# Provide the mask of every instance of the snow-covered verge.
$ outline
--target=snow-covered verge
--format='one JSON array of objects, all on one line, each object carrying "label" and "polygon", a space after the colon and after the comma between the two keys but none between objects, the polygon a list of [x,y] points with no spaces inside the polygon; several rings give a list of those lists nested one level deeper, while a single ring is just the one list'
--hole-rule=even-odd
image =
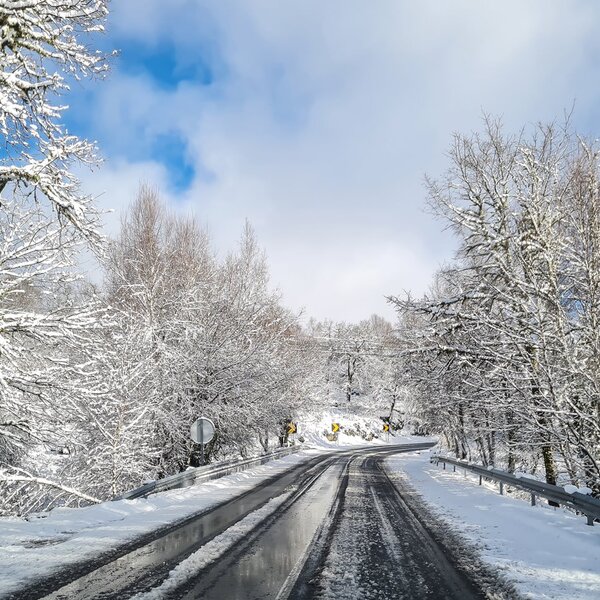
[{"label": "snow-covered verge", "polygon": [[394,435],[390,435],[389,439],[383,438],[374,438],[370,442],[358,436],[341,433],[338,437],[338,441],[330,441],[320,434],[311,432],[305,435],[305,444],[313,448],[327,449],[331,451],[340,450],[346,450],[354,448],[364,448],[370,446],[380,446],[404,444],[414,444],[430,442],[437,442],[437,438],[405,434],[399,433]]},{"label": "snow-covered verge", "polygon": [[[366,397],[359,400],[355,400],[351,403],[341,400],[326,407],[322,407],[318,413],[314,411],[304,414],[300,413],[296,420],[298,427],[297,438],[312,446],[335,449],[340,446],[359,446],[408,443],[430,442],[431,438],[411,435],[404,430],[393,434],[388,434],[383,431],[383,423],[381,416],[386,410],[373,408],[377,403]],[[327,438],[332,434],[332,426],[335,422],[340,426],[340,431],[336,435],[336,441]]]},{"label": "snow-covered verge", "polygon": [[533,507],[523,500],[500,495],[495,491],[484,486],[479,487],[476,479],[439,468],[429,463],[429,451],[395,456],[385,462],[390,471],[404,474],[436,514],[478,547],[482,559],[500,571],[517,586],[518,591],[528,598],[560,600],[595,600],[600,597],[600,527],[589,527],[584,518],[562,508],[555,509],[543,504]]},{"label": "snow-covered verge", "polygon": [[279,459],[249,470],[196,486],[159,493],[146,498],[108,502],[83,508],[57,508],[44,515],[33,516],[28,519],[16,518],[0,518],[0,596],[11,593],[31,580],[43,577],[68,566],[97,556],[127,542],[233,498],[254,487],[270,477],[284,472],[321,451],[307,449],[300,453]]}]

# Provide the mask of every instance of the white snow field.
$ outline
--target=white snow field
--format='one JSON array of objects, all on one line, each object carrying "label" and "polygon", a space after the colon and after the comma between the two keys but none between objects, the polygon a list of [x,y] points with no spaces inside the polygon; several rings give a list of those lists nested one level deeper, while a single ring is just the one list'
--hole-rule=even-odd
[{"label": "white snow field", "polygon": [[430,452],[425,451],[395,456],[386,460],[388,470],[405,476],[437,515],[477,546],[483,560],[502,572],[505,577],[515,583],[518,591],[528,598],[544,600],[598,600],[600,596],[600,526],[587,526],[585,518],[563,508],[553,508],[543,504],[532,507],[527,501],[499,494],[496,488],[478,485],[478,480],[473,476],[464,477],[462,471],[445,470],[429,463]]}]

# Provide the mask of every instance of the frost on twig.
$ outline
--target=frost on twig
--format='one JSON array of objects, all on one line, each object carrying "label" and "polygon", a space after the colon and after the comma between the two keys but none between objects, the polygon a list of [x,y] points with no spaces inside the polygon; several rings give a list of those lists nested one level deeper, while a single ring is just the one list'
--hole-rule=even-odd
[{"label": "frost on twig", "polygon": [[102,312],[94,292],[82,283],[73,265],[83,246],[101,251],[99,216],[90,197],[83,193],[72,169],[79,164],[96,163],[94,145],[69,133],[62,122],[66,108],[64,97],[72,81],[104,75],[107,65],[104,55],[87,47],[89,35],[102,30],[107,13],[106,0],[0,0],[0,235],[0,462],[2,469],[0,492],[0,513],[26,512],[42,508],[61,497],[62,502],[96,501],[92,495],[62,483],[63,465],[55,460],[56,478],[40,471],[49,468],[48,450],[68,442],[77,450],[82,444],[76,435],[77,425],[87,418],[88,404],[106,390],[98,371],[99,359],[109,354],[103,347]]}]

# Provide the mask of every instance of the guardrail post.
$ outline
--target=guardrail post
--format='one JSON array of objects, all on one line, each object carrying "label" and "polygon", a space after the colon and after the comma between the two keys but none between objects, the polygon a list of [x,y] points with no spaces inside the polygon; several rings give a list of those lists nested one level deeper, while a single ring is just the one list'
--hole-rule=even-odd
[{"label": "guardrail post", "polygon": [[443,462],[443,469],[446,470],[446,464],[447,463]]},{"label": "guardrail post", "polygon": [[533,493],[531,493],[531,506],[536,506],[536,495]]},{"label": "guardrail post", "polygon": [[587,525],[592,526],[594,526],[594,518],[590,515],[586,515],[587,517]]},{"label": "guardrail post", "polygon": [[500,495],[504,495],[504,484],[501,480],[499,483],[499,491]]},{"label": "guardrail post", "polygon": [[467,475],[467,470],[465,467],[464,472],[464,476],[466,479]]},{"label": "guardrail post", "polygon": [[453,465],[453,472],[456,472],[456,465]]},{"label": "guardrail post", "polygon": [[479,475],[479,484],[481,487],[482,483],[482,475]]}]

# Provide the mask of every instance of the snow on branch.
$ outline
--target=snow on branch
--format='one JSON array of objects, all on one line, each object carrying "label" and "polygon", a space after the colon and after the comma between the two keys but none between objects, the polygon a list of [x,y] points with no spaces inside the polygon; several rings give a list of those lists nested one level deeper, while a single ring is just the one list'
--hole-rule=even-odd
[{"label": "snow on branch", "polygon": [[82,38],[102,30],[107,13],[107,0],[16,1],[2,0],[0,4],[0,133],[6,140],[5,152],[0,160],[0,193],[5,201],[6,194],[46,200],[60,217],[94,243],[99,241],[98,217],[90,197],[80,192],[79,183],[70,170],[74,163],[95,164],[97,160],[93,144],[68,134],[60,120],[66,106],[58,103],[58,97],[69,90],[69,80],[104,75],[109,65],[101,52],[88,49]]},{"label": "snow on branch", "polygon": [[43,477],[38,477],[22,469],[14,468],[11,472],[4,468],[0,468],[0,483],[4,483],[8,484],[15,483],[24,483],[30,485],[36,485],[55,489],[92,503],[99,503],[101,500],[73,488]]}]

